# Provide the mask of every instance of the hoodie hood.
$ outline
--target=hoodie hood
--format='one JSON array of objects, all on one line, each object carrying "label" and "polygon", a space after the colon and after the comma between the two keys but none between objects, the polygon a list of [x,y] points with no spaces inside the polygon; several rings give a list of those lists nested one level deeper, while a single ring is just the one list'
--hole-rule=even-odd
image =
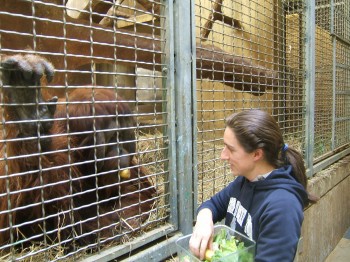
[{"label": "hoodie hood", "polygon": [[255,191],[266,191],[278,189],[283,189],[288,191],[294,194],[299,200],[303,207],[307,206],[309,202],[307,193],[304,187],[291,175],[293,171],[292,170],[292,165],[287,165],[289,166],[282,167],[271,172],[271,173],[266,179],[259,181],[251,182],[245,179],[247,183],[252,185]]}]

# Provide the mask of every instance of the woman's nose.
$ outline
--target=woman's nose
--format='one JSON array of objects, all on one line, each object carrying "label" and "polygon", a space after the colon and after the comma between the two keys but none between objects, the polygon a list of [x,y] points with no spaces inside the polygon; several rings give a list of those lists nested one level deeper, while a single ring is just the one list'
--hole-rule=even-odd
[{"label": "woman's nose", "polygon": [[227,160],[228,158],[227,150],[225,146],[224,148],[221,152],[220,158],[223,160]]}]

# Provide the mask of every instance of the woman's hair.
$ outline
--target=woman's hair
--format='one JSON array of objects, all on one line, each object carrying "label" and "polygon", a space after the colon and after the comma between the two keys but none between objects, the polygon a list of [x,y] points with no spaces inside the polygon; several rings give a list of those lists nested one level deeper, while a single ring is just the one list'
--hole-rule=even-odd
[{"label": "woman's hair", "polygon": [[293,170],[292,174],[296,180],[306,188],[308,179],[307,180],[306,171],[302,155],[297,151],[285,145],[282,134],[278,125],[274,118],[266,112],[261,110],[253,109],[233,114],[226,119],[226,127],[229,127],[234,133],[237,139],[246,152],[250,153],[257,149],[261,148],[263,150],[265,159],[268,163],[277,168],[281,167],[288,164],[292,165]]}]

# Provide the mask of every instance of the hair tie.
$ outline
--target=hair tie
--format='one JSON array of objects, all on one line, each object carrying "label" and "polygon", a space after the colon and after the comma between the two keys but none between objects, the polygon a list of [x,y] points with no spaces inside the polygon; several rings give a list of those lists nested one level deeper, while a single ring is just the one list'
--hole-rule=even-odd
[{"label": "hair tie", "polygon": [[285,143],[282,149],[282,152],[286,152],[286,151],[288,148],[288,144]]}]

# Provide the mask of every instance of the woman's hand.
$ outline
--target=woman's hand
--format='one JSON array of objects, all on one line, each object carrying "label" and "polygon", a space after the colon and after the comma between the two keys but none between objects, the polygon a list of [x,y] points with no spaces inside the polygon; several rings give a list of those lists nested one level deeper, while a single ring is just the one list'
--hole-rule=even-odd
[{"label": "woman's hand", "polygon": [[213,236],[214,232],[214,226],[212,217],[212,213],[210,209],[205,208],[200,211],[197,216],[197,221],[191,238],[189,242],[189,245],[190,249],[195,256],[199,257],[199,259],[203,260],[205,256],[205,252],[208,248],[212,249]]}]

